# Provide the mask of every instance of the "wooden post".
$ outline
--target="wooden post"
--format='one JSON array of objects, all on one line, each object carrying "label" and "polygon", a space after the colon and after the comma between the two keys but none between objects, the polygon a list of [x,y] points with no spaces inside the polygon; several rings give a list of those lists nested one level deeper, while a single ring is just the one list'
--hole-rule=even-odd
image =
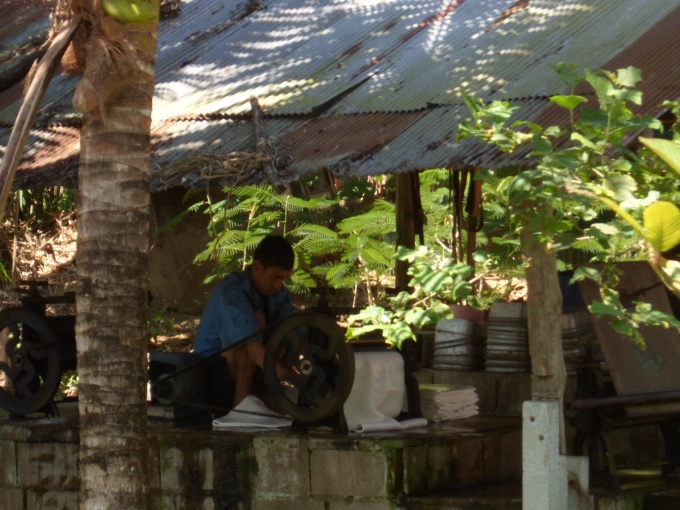
[{"label": "wooden post", "polygon": [[[416,191],[411,173],[400,173],[396,175],[396,193],[395,206],[397,237],[396,246],[404,246],[408,248],[415,248],[415,211],[413,195]],[[395,266],[395,288],[398,290],[406,290],[408,287],[409,277],[407,273],[409,265],[407,261],[397,260]]]}]

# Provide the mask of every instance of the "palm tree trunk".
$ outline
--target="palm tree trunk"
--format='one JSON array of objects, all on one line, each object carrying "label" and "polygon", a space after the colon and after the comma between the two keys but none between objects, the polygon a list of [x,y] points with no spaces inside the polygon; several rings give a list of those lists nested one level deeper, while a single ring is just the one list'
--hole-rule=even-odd
[{"label": "palm tree trunk", "polygon": [[79,175],[77,266],[78,278],[76,335],[78,352],[80,439],[81,509],[149,509],[148,450],[146,424],[147,343],[146,318],[150,213],[150,132],[157,25],[157,19],[147,23],[123,24],[93,10],[94,16],[87,48],[85,73],[76,91],[75,104],[85,115],[85,124],[81,133],[81,155]]}]

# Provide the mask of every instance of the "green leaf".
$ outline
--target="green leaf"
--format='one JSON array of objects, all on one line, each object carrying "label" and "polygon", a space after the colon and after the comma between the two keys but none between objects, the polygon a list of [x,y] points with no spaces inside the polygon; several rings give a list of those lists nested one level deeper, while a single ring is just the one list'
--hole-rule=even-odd
[{"label": "green leaf", "polygon": [[608,305],[598,301],[593,301],[589,307],[590,312],[599,317],[604,316],[611,316],[618,317],[622,316],[622,311],[618,308],[614,306]]},{"label": "green leaf", "polygon": [[578,73],[576,64],[571,63],[559,62],[551,66],[556,72],[564,82],[573,87],[583,80],[583,76]]},{"label": "green leaf", "polygon": [[417,340],[412,330],[408,324],[404,323],[396,323],[383,329],[383,334],[387,343],[393,345],[398,348],[402,347],[403,342],[409,340]]},{"label": "green leaf", "polygon": [[459,281],[453,285],[450,296],[452,300],[456,301],[466,299],[472,294],[472,287],[469,282],[465,281]]},{"label": "green leaf", "polygon": [[141,23],[149,21],[158,17],[159,13],[159,8],[157,3],[143,0],[103,0],[102,5],[104,11],[107,15],[125,23]]},{"label": "green leaf", "polygon": [[613,236],[617,235],[621,232],[615,225],[606,223],[593,223],[588,230],[593,229],[598,231],[608,236]]},{"label": "green leaf", "polygon": [[624,201],[633,197],[633,193],[637,188],[636,182],[630,175],[618,175],[614,174],[606,177],[604,182],[605,188],[612,192],[614,197],[619,201]]},{"label": "green leaf", "polygon": [[449,285],[453,283],[453,278],[447,274],[443,272],[433,272],[420,280],[423,288],[423,290],[426,294],[437,294],[444,286]]},{"label": "green leaf", "polygon": [[542,175],[540,171],[528,170],[522,172],[513,178],[507,191],[511,194],[519,192],[531,192],[534,188],[534,180]]},{"label": "green leaf", "polygon": [[347,328],[345,335],[346,338],[352,340],[350,339],[358,338],[362,336],[373,332],[378,331],[383,329],[383,325],[368,325],[364,326],[356,327],[351,327]]},{"label": "green leaf", "polygon": [[582,134],[575,132],[571,134],[571,139],[580,142],[583,146],[591,149],[592,150],[597,150],[597,145],[592,142],[582,135]]},{"label": "green leaf", "polygon": [[624,172],[630,172],[632,168],[632,163],[628,158],[622,157],[618,157],[611,160],[610,165],[617,170]]},{"label": "green leaf", "polygon": [[618,89],[613,92],[613,96],[620,100],[627,100],[637,105],[642,104],[642,94],[640,91],[636,90],[622,89]]},{"label": "green leaf", "polygon": [[601,107],[606,107],[610,105],[615,91],[614,85],[606,78],[590,70],[586,70],[586,81],[588,81],[595,91],[598,97]]},{"label": "green leaf", "polygon": [[641,81],[642,77],[641,70],[630,65],[629,67],[622,69],[617,70],[616,80],[618,84],[624,87],[634,87],[637,83]]},{"label": "green leaf", "polygon": [[599,283],[601,278],[600,271],[595,268],[586,266],[581,266],[576,269],[572,278],[573,282],[585,281],[583,280],[589,279]]},{"label": "green leaf", "polygon": [[399,260],[406,261],[412,263],[420,253],[424,255],[423,251],[428,249],[424,246],[420,246],[417,250],[408,248],[404,246],[398,245],[395,257]]},{"label": "green leaf", "polygon": [[645,209],[643,213],[643,222],[645,229],[646,239],[650,246],[659,252],[665,252],[675,247],[680,241],[680,209],[675,204],[665,201],[659,201],[652,204]]},{"label": "green leaf", "polygon": [[349,316],[347,321],[351,324],[362,321],[365,322],[369,322],[381,324],[385,324],[390,322],[390,315],[384,308],[376,306],[368,306],[360,311],[359,313]]},{"label": "green leaf", "polygon": [[610,121],[608,114],[604,111],[599,109],[594,109],[584,106],[579,110],[580,118],[580,123],[583,124],[590,125],[590,127],[597,127],[606,128]]},{"label": "green leaf", "polygon": [[428,311],[424,309],[418,307],[407,310],[404,316],[404,319],[407,323],[412,324],[419,328],[428,322]]},{"label": "green leaf", "polygon": [[377,249],[367,248],[362,254],[367,261],[373,261],[373,262],[387,267],[391,267],[391,261],[382,255]]},{"label": "green leaf", "polygon": [[550,101],[562,107],[572,110],[579,106],[581,104],[587,101],[586,97],[575,95],[555,95],[550,98]]},{"label": "green leaf", "polygon": [[639,137],[640,141],[664,161],[680,176],[680,144],[669,140],[654,138]]},{"label": "green leaf", "polygon": [[624,336],[635,338],[639,335],[639,332],[635,326],[629,322],[624,320],[614,320],[609,322],[610,325],[615,331]]}]

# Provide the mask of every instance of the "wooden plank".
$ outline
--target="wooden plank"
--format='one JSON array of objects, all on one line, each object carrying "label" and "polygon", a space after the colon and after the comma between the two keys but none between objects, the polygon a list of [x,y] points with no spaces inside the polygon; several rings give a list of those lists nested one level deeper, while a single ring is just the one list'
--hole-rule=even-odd
[{"label": "wooden plank", "polygon": [[[592,321],[605,361],[609,367],[613,385],[618,395],[636,395],[659,392],[680,390],[680,333],[672,328],[640,326],[640,330],[645,341],[645,347],[638,346],[630,339],[616,332],[606,319],[599,319],[593,316]],[[647,262],[625,262],[618,265],[624,270],[617,287],[622,303],[627,307],[634,306],[635,300],[650,303],[655,309],[671,314],[673,313],[666,289]],[[626,414],[630,416],[647,416],[666,413],[680,412],[680,403],[664,403],[654,405],[638,406],[626,408]],[[598,286],[593,281],[584,281],[579,284],[585,303],[589,305],[595,300],[602,300]],[[603,266],[593,265],[598,269]]]}]

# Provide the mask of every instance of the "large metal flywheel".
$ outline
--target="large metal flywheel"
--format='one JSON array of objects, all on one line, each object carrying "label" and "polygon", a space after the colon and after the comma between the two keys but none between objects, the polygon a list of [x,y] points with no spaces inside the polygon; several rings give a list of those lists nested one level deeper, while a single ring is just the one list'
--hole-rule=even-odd
[{"label": "large metal flywheel", "polygon": [[31,309],[23,308],[8,308],[0,312],[0,407],[16,415],[23,415],[40,410],[50,402],[57,390],[60,383],[62,368],[60,348],[55,336],[44,317]]},{"label": "large metal flywheel", "polygon": [[[327,316],[312,312],[301,312],[287,318],[273,329],[267,340],[264,364],[264,376],[267,389],[281,410],[299,422],[308,423],[326,420],[340,411],[349,395],[353,385],[355,366],[353,353],[337,323]],[[290,377],[277,375],[277,364],[291,370],[294,375]]]}]

